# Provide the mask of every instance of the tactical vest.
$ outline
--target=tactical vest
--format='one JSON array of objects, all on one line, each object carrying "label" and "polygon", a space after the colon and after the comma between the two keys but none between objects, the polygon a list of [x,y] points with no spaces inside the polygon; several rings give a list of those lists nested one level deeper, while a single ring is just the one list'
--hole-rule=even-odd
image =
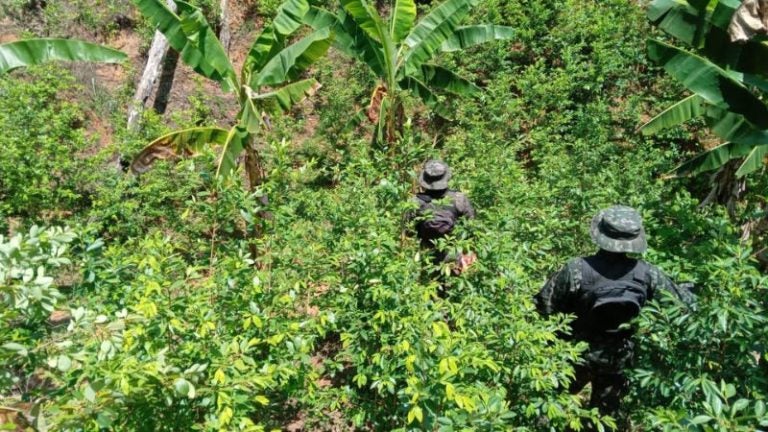
[{"label": "tactical vest", "polygon": [[419,212],[419,221],[416,227],[419,238],[426,240],[433,240],[444,236],[452,230],[458,219],[459,214],[458,210],[453,202],[452,197],[448,194],[444,197],[451,197],[451,204],[439,204],[433,203],[433,198],[426,194],[417,194],[416,196],[420,203]]},{"label": "tactical vest", "polygon": [[578,317],[572,324],[575,333],[586,335],[598,335],[615,334],[620,331],[620,326],[638,316],[649,297],[647,278],[649,265],[641,260],[637,260],[633,268],[619,279],[611,279],[604,276],[600,273],[585,259],[580,259],[582,275],[581,287],[578,292],[575,313]]}]

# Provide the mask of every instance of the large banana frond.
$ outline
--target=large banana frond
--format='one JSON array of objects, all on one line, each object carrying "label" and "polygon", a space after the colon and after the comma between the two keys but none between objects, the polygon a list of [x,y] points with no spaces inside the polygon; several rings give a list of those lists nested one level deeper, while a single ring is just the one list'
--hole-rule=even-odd
[{"label": "large banana frond", "polygon": [[286,0],[278,9],[277,14],[273,21],[272,26],[277,33],[286,36],[295,32],[303,23],[304,16],[306,15],[310,8],[309,3],[305,0]]},{"label": "large banana frond", "polygon": [[736,172],[736,177],[742,177],[751,173],[757,171],[763,167],[765,163],[765,159],[768,154],[768,144],[767,144],[754,147]]},{"label": "large banana frond", "polygon": [[225,139],[217,167],[216,176],[226,176],[231,174],[235,169],[237,165],[237,159],[247,143],[249,134],[241,125],[237,125],[230,130]]},{"label": "large banana frond", "polygon": [[448,0],[438,6],[418,22],[404,41],[410,50],[405,59],[406,74],[409,75],[417,72],[419,67],[433,56],[440,48],[444,41],[450,37],[458,26],[459,21],[468,14],[472,6],[476,4],[478,0]]},{"label": "large banana frond", "polygon": [[351,16],[343,11],[337,16],[323,9],[312,6],[304,18],[304,22],[315,30],[329,27],[335,35],[333,46],[351,58],[362,60],[373,70],[376,75],[381,76],[385,74],[385,63],[383,50],[380,44],[370,37],[357,24]]},{"label": "large banana frond", "polygon": [[384,34],[382,34],[383,22],[373,6],[369,4],[367,0],[341,0],[341,4],[344,10],[352,17],[359,27],[365,31],[367,35],[379,43],[383,43]]},{"label": "large banana frond", "polygon": [[313,95],[321,86],[315,79],[306,79],[286,85],[276,90],[267,93],[252,95],[251,98],[256,106],[273,115],[278,115],[290,110],[294,105]]},{"label": "large banana frond", "polygon": [[116,63],[124,61],[127,57],[124,53],[108,47],[83,41],[62,39],[30,39],[0,44],[0,75],[9,72],[17,68],[26,67],[50,61],[87,61],[107,63]]},{"label": "large banana frond", "polygon": [[708,121],[708,125],[714,134],[725,141],[738,142],[749,146],[759,145],[768,142],[768,130],[757,128],[741,115],[729,112],[717,107],[709,106],[706,111],[706,116]]},{"label": "large banana frond", "polygon": [[[275,18],[271,24],[265,27],[250,49],[243,67],[243,82],[250,82],[250,78],[254,72],[262,69],[266,63],[285,47],[285,38],[299,29],[304,22],[305,17],[310,10],[310,7],[306,0],[288,0],[280,6]],[[318,28],[333,26],[331,22]]]},{"label": "large banana frond", "polygon": [[496,40],[507,40],[513,38],[515,33],[513,27],[493,25],[475,25],[471,26],[466,26],[458,27],[449,38],[444,41],[440,49],[444,52],[451,52],[461,50],[476,45]]},{"label": "large banana frond", "polygon": [[733,159],[746,156],[752,151],[753,147],[738,143],[728,142],[719,146],[701,153],[693,158],[680,165],[667,175],[668,178],[691,176],[717,169]]},{"label": "large banana frond", "polygon": [[171,159],[179,157],[189,157],[198,154],[203,147],[212,144],[224,144],[227,138],[228,132],[223,129],[215,127],[198,127],[175,131],[158,138],[145,147],[133,160],[130,167],[131,171],[137,174],[143,173],[149,170],[154,162],[158,160],[162,160]]},{"label": "large banana frond", "polygon": [[440,66],[427,64],[421,67],[421,72],[417,77],[420,82],[430,88],[435,88],[455,94],[459,96],[476,94],[483,91],[473,83],[445,68]]},{"label": "large banana frond", "polygon": [[647,18],[658,27],[667,33],[690,46],[694,45],[696,41],[702,37],[706,30],[707,23],[705,14],[690,5],[687,1],[681,0],[656,0],[648,7]]},{"label": "large banana frond", "polygon": [[252,77],[254,72],[261,70],[268,61],[276,56],[281,50],[285,48],[284,43],[284,36],[276,32],[272,25],[265,28],[254,42],[249,51],[243,66],[242,72],[243,82],[250,82],[250,77]]},{"label": "large banana frond", "polygon": [[252,76],[250,86],[254,89],[263,86],[272,86],[281,84],[295,79],[314,62],[325,54],[333,41],[333,34],[328,27],[315,31],[294,44],[280,51],[265,64],[263,68]]},{"label": "large banana frond", "polygon": [[665,43],[655,40],[648,40],[649,58],[659,64],[673,77],[679,81],[687,88],[700,96],[708,102],[735,113],[741,114],[748,120],[760,128],[768,128],[768,107],[739,82],[730,77],[728,73],[707,59]]},{"label": "large banana frond", "polygon": [[741,3],[737,0],[719,0],[712,6],[705,2],[690,2],[682,0],[656,0],[649,6],[647,16],[656,26],[685,44],[700,50],[706,57],[728,69],[735,69],[744,72],[764,75],[768,74],[768,46],[756,40],[751,40],[741,44],[731,44],[728,28],[734,13]]},{"label": "large banana frond", "polygon": [[434,93],[426,84],[411,76],[408,76],[398,82],[401,88],[410,90],[415,95],[419,98],[438,115],[448,120],[453,120],[454,116],[440,100],[437,94]]},{"label": "large banana frond", "polygon": [[652,135],[664,129],[679,125],[687,121],[704,114],[706,110],[704,106],[706,102],[703,98],[696,94],[693,94],[674,104],[638,128],[645,135]]},{"label": "large banana frond", "polygon": [[180,53],[182,61],[203,76],[221,83],[223,89],[230,91],[237,87],[237,82],[235,72],[226,52],[200,10],[180,0],[175,1],[179,12],[179,16],[171,11],[162,0],[133,0],[142,13],[164,34],[173,48]]},{"label": "large banana frond", "polygon": [[412,28],[417,15],[417,9],[414,0],[396,0],[392,13],[390,24],[390,34],[392,39],[395,43],[399,43],[405,38]]}]

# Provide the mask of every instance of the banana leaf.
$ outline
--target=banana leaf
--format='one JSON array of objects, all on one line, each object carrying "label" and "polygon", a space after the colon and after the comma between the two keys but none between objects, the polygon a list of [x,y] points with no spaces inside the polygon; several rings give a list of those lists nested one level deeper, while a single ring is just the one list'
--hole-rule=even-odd
[{"label": "banana leaf", "polygon": [[739,114],[732,113],[717,107],[712,106],[708,106],[706,112],[708,125],[714,134],[725,141],[731,141],[753,146],[768,142],[768,130],[761,129],[756,127]]},{"label": "banana leaf", "polygon": [[417,23],[405,40],[405,44],[411,49],[404,59],[407,75],[416,74],[420,66],[431,58],[440,48],[445,41],[454,33],[459,23],[469,12],[472,6],[476,4],[478,0],[447,0],[434,9]]},{"label": "banana leaf", "polygon": [[383,43],[384,34],[382,34],[383,23],[375,9],[365,0],[341,0],[341,4],[344,10],[352,17],[359,27],[365,31],[367,35],[379,43]]},{"label": "banana leaf", "polygon": [[453,120],[454,118],[453,114],[443,102],[439,99],[438,95],[431,90],[426,84],[411,76],[408,76],[398,82],[401,88],[410,90],[415,95],[421,99],[432,111],[447,120]]},{"label": "banana leaf", "polygon": [[224,144],[227,138],[228,132],[223,129],[215,127],[198,127],[182,130],[178,130],[157,138],[144,148],[133,160],[130,167],[131,171],[136,174],[140,174],[149,170],[154,162],[158,160],[163,160],[172,159],[180,157],[189,157],[197,155],[203,147],[212,144]]},{"label": "banana leaf", "polygon": [[457,28],[449,38],[444,41],[440,49],[444,52],[451,52],[465,49],[480,44],[496,40],[508,40],[515,36],[513,27],[493,25],[474,25],[472,26],[465,26]]},{"label": "banana leaf", "polygon": [[302,26],[304,17],[310,9],[309,3],[305,0],[286,0],[278,9],[277,14],[272,23],[271,27],[273,27],[278,34],[285,36],[292,34]]},{"label": "banana leaf", "polygon": [[673,77],[682,83],[686,88],[702,97],[708,102],[734,113],[741,114],[748,120],[760,128],[768,128],[768,107],[739,82],[730,77],[728,73],[707,59],[665,43],[655,40],[648,40],[649,57],[660,65]]},{"label": "banana leaf", "polygon": [[304,17],[304,23],[316,30],[329,27],[335,36],[333,46],[348,56],[365,62],[374,72],[378,76],[385,76],[385,63],[383,50],[381,45],[370,37],[361,29],[350,15],[341,11],[339,17],[323,9],[312,6],[309,11]]},{"label": "banana leaf", "polygon": [[261,70],[268,61],[276,56],[281,50],[285,48],[284,41],[284,37],[276,31],[272,26],[268,26],[263,30],[259,36],[254,42],[249,51],[243,66],[241,74],[242,82],[249,82],[254,72]]},{"label": "banana leaf", "polygon": [[477,94],[482,91],[478,86],[447,69],[440,66],[430,64],[421,66],[421,74],[416,78],[421,82],[428,87],[440,89],[460,96]]},{"label": "banana leaf", "polygon": [[703,152],[682,164],[669,173],[666,177],[671,178],[697,175],[703,172],[714,170],[719,168],[731,160],[737,158],[746,156],[752,151],[753,147],[739,143],[727,142],[707,151]]},{"label": "banana leaf", "polygon": [[704,105],[707,102],[697,94],[694,94],[689,96],[669,107],[640,127],[639,130],[645,135],[652,135],[664,129],[682,124],[689,120],[704,114],[706,111]]},{"label": "banana leaf", "polygon": [[127,59],[126,54],[114,49],[104,46],[83,41],[63,39],[30,39],[0,44],[0,74],[7,73],[17,68],[26,67],[52,61],[88,61],[106,63],[118,63]]},{"label": "banana leaf", "polygon": [[257,73],[252,76],[250,83],[251,88],[256,89],[262,86],[272,86],[281,84],[295,79],[313,63],[325,54],[333,42],[333,35],[328,27],[314,32],[279,52],[264,65]]},{"label": "banana leaf", "polygon": [[759,170],[764,166],[766,156],[768,156],[768,144],[755,146],[736,172],[736,177],[742,177]]},{"label": "banana leaf", "polygon": [[252,97],[254,104],[270,114],[277,115],[290,110],[293,106],[314,94],[321,86],[315,79],[306,79],[286,85],[276,90],[266,93],[253,95]]},{"label": "banana leaf", "polygon": [[217,167],[216,176],[226,176],[231,174],[236,169],[237,163],[237,159],[243,150],[248,140],[249,134],[241,125],[237,125],[230,130],[226,137]]},{"label": "banana leaf", "polygon": [[189,4],[179,0],[175,1],[179,11],[179,16],[171,11],[162,0],[133,0],[139,9],[166,37],[173,48],[180,53],[181,60],[198,73],[205,77],[221,83],[222,87],[225,91],[231,91],[237,87],[237,81],[234,69],[223,47],[200,10]]},{"label": "banana leaf", "polygon": [[396,0],[392,13],[390,25],[390,32],[392,40],[396,43],[400,43],[407,35],[413,27],[417,14],[417,9],[414,0]]}]

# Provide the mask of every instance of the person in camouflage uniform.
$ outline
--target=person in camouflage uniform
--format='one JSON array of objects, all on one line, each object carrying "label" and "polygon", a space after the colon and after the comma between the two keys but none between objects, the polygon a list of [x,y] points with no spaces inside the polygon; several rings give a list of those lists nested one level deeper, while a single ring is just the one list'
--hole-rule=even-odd
[{"label": "person in camouflage uniform", "polygon": [[421,190],[413,199],[419,210],[406,215],[409,222],[414,224],[416,235],[419,239],[423,248],[428,249],[432,252],[433,264],[438,265],[447,262],[455,262],[459,273],[474,262],[474,254],[452,254],[437,247],[438,240],[448,235],[453,229],[453,225],[461,218],[474,219],[475,212],[467,196],[461,192],[449,189],[449,181],[452,174],[449,166],[440,160],[427,160],[424,165],[418,179]]},{"label": "person in camouflage uniform", "polygon": [[652,300],[659,290],[667,290],[673,293],[686,304],[691,304],[694,296],[686,289],[678,286],[657,267],[640,260],[629,257],[627,253],[644,253],[647,247],[646,238],[641,217],[634,208],[622,206],[615,206],[601,211],[593,218],[590,232],[593,240],[599,248],[595,255],[572,259],[549,279],[534,299],[538,311],[545,316],[557,313],[575,314],[577,318],[571,323],[572,331],[571,339],[588,343],[589,348],[585,355],[584,363],[575,366],[575,379],[570,388],[571,393],[579,393],[587,383],[592,382],[590,407],[597,407],[601,414],[617,417],[621,399],[627,390],[627,380],[624,370],[629,366],[633,356],[632,328],[622,321],[620,317],[606,327],[605,321],[613,321],[602,316],[603,325],[597,326],[589,315],[594,309],[587,311],[583,306],[585,296],[599,282],[628,279],[634,281],[645,289],[644,300]]}]

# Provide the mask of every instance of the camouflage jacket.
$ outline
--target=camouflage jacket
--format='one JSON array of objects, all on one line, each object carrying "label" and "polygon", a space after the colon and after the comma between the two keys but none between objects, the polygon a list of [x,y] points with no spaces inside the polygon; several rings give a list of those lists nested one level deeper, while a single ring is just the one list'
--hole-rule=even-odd
[{"label": "camouflage jacket", "polygon": [[[575,303],[579,297],[582,280],[582,258],[573,258],[549,279],[539,293],[533,298],[539,312],[544,316],[556,313],[571,313],[574,309]],[[646,284],[649,294],[648,300],[652,300],[657,290],[666,290],[672,293],[683,302],[689,305],[693,303],[693,295],[686,289],[678,286],[666,275],[658,267],[648,264],[648,269],[646,273]],[[623,269],[630,269],[634,267],[635,260],[624,256],[617,258],[608,254],[598,252],[598,254],[586,258],[600,260],[609,266],[617,267],[618,271],[616,276],[620,276]]]},{"label": "camouflage jacket", "polygon": [[[475,212],[467,196],[461,192],[452,190],[448,190],[444,195],[431,197],[432,198],[431,203],[436,204],[443,204],[452,206],[460,217],[466,217],[471,219],[475,217]],[[422,194],[417,194],[414,198],[414,200],[420,209],[426,205],[427,203],[418,196]],[[413,215],[415,218],[416,214]]]}]

